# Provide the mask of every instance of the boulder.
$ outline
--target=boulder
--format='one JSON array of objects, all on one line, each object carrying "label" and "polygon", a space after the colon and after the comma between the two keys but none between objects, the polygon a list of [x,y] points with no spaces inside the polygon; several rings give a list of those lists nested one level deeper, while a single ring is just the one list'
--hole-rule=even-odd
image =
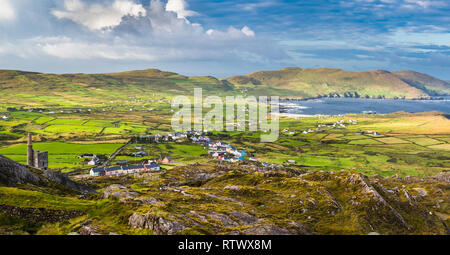
[{"label": "boulder", "polygon": [[166,219],[162,217],[155,215],[151,214],[141,215],[135,213],[129,217],[129,225],[134,228],[146,229],[150,229],[154,234],[159,235],[173,235],[187,228],[182,224],[176,221]]},{"label": "boulder", "polygon": [[103,193],[103,198],[107,199],[111,197],[115,197],[121,201],[126,202],[127,200],[136,198],[139,194],[124,186],[117,184],[113,184],[106,188],[104,192]]}]

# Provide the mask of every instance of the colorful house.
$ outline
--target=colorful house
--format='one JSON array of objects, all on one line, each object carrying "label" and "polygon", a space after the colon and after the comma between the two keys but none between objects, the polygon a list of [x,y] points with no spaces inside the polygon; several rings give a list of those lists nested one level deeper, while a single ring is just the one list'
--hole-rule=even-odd
[{"label": "colorful house", "polygon": [[161,160],[161,163],[165,164],[169,164],[172,163],[171,157],[165,157],[165,158]]},{"label": "colorful house", "polygon": [[91,169],[90,172],[90,176],[96,177],[100,176],[104,176],[105,174],[105,169],[103,168],[93,168],[95,169]]},{"label": "colorful house", "polygon": [[144,165],[145,170],[148,171],[160,171],[161,169],[160,165],[156,163],[153,162],[153,163],[146,165]]}]

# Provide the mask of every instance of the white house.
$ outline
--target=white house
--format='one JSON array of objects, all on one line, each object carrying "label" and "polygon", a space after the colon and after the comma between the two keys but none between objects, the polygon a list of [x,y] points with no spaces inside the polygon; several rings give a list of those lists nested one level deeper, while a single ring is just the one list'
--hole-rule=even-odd
[{"label": "white house", "polygon": [[96,157],[95,157],[90,161],[89,160],[88,165],[95,166],[99,164],[100,160]]}]

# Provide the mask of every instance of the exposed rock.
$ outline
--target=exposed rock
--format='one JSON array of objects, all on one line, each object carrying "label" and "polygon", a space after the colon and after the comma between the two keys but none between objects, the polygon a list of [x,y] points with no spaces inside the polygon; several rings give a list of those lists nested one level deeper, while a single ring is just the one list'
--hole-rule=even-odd
[{"label": "exposed rock", "polygon": [[73,190],[86,194],[92,193],[96,193],[95,189],[87,185],[82,184],[72,181],[67,175],[60,172],[59,171],[45,170],[44,172],[43,170],[43,175],[47,178],[61,185],[63,185]]},{"label": "exposed rock", "polygon": [[81,225],[81,230],[79,232],[80,235],[101,235],[97,233],[99,231],[99,227],[92,225],[91,226],[92,222],[93,221],[89,220],[82,224]]},{"label": "exposed rock", "polygon": [[[412,230],[398,211],[390,205],[376,189],[372,186],[370,181],[367,177],[362,174],[353,174],[346,180],[353,184],[363,187],[363,192],[366,193],[372,194],[374,199],[383,205],[389,208],[393,214],[399,221],[404,227],[410,231]],[[397,178],[399,177],[395,177],[393,178]]]},{"label": "exposed rock", "polygon": [[241,189],[237,186],[231,185],[233,186],[227,186],[223,188],[226,190],[239,190]]},{"label": "exposed rock", "polygon": [[7,185],[24,184],[24,183],[37,184],[47,182],[44,178],[28,170],[29,169],[25,166],[15,162],[1,155],[0,156],[0,183]]},{"label": "exposed rock", "polygon": [[[296,232],[293,234],[302,235],[315,235],[315,233],[309,230],[308,229],[307,227],[299,223],[295,222],[291,222],[290,225],[292,225],[295,230],[295,231],[292,232]],[[292,229],[290,230],[292,231]]]},{"label": "exposed rock", "polygon": [[193,216],[199,221],[203,223],[207,223],[208,221],[207,217],[203,215],[198,212],[194,211],[190,211],[189,213],[188,211],[188,215],[192,215]]},{"label": "exposed rock", "polygon": [[115,197],[119,199],[120,201],[125,202],[130,199],[133,199],[139,195],[139,194],[135,192],[124,186],[117,184],[113,184],[106,188],[104,192],[103,193],[103,198],[107,199],[111,197]]},{"label": "exposed rock", "polygon": [[416,191],[420,193],[418,194],[423,197],[427,195],[428,194],[427,191],[421,188],[415,188]]},{"label": "exposed rock", "polygon": [[44,170],[44,171],[36,169],[31,170],[27,166],[20,164],[1,155],[0,156],[0,183],[8,186],[20,184],[31,184],[43,186],[48,186],[55,183],[61,185],[78,192],[83,193],[95,193],[94,189],[86,185],[80,184],[73,181],[66,175],[59,172],[48,170]]},{"label": "exposed rock", "polygon": [[243,233],[251,235],[290,235],[294,234],[287,230],[274,225],[261,225],[263,226],[259,226],[251,228],[246,229],[242,231]]},{"label": "exposed rock", "polygon": [[235,217],[242,225],[248,225],[257,222],[258,220],[257,218],[247,213],[245,213],[237,211],[231,211],[230,214],[231,215]]},{"label": "exposed rock", "polygon": [[215,220],[219,222],[225,227],[236,227],[240,225],[228,216],[224,214],[220,213],[212,212],[205,212],[205,216],[206,215],[211,219]]},{"label": "exposed rock", "polygon": [[157,204],[161,202],[161,201],[155,198],[151,197],[149,198],[135,198],[134,200],[138,202],[140,202],[146,204]]},{"label": "exposed rock", "polygon": [[129,217],[129,225],[134,228],[149,229],[157,235],[173,235],[187,228],[182,224],[176,221],[167,220],[159,216],[153,215],[152,214],[140,215],[135,213]]},{"label": "exposed rock", "polygon": [[439,181],[450,183],[450,172],[445,172],[441,173],[433,177],[431,177]]},{"label": "exposed rock", "polygon": [[404,194],[407,199],[411,205],[412,205],[415,200],[407,190],[404,190]]}]

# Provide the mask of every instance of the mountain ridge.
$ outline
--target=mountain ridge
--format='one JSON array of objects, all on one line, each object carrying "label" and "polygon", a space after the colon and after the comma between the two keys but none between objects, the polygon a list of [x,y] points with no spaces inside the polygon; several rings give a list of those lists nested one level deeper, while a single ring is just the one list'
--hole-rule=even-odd
[{"label": "mountain ridge", "polygon": [[115,92],[122,94],[137,95],[144,93],[164,93],[169,95],[192,94],[193,88],[202,88],[205,95],[221,95],[246,93],[250,95],[270,95],[298,99],[328,97],[387,98],[400,98],[411,99],[428,98],[434,96],[450,95],[450,82],[441,80],[426,74],[410,71],[388,71],[382,70],[360,71],[347,71],[340,69],[326,68],[304,69],[296,67],[289,67],[278,70],[260,71],[245,75],[241,75],[224,78],[218,78],[210,76],[186,76],[175,73],[153,69],[135,70],[115,73],[93,74],[50,74],[9,70],[0,70],[0,89],[5,95],[20,94],[70,97],[75,91],[79,95],[99,98],[108,97]]},{"label": "mountain ridge", "polygon": [[392,72],[384,70],[359,71],[346,71],[341,69],[323,68],[310,69],[294,68],[290,67],[275,71],[259,71],[245,75],[229,77],[225,79],[236,86],[249,87],[264,85],[276,86],[278,88],[304,92],[308,95],[314,94],[314,90],[320,96],[325,96],[352,97],[356,95],[367,97],[406,98],[418,98],[430,96],[447,95],[450,93],[450,83],[438,79],[429,75],[411,71],[394,71]]}]

